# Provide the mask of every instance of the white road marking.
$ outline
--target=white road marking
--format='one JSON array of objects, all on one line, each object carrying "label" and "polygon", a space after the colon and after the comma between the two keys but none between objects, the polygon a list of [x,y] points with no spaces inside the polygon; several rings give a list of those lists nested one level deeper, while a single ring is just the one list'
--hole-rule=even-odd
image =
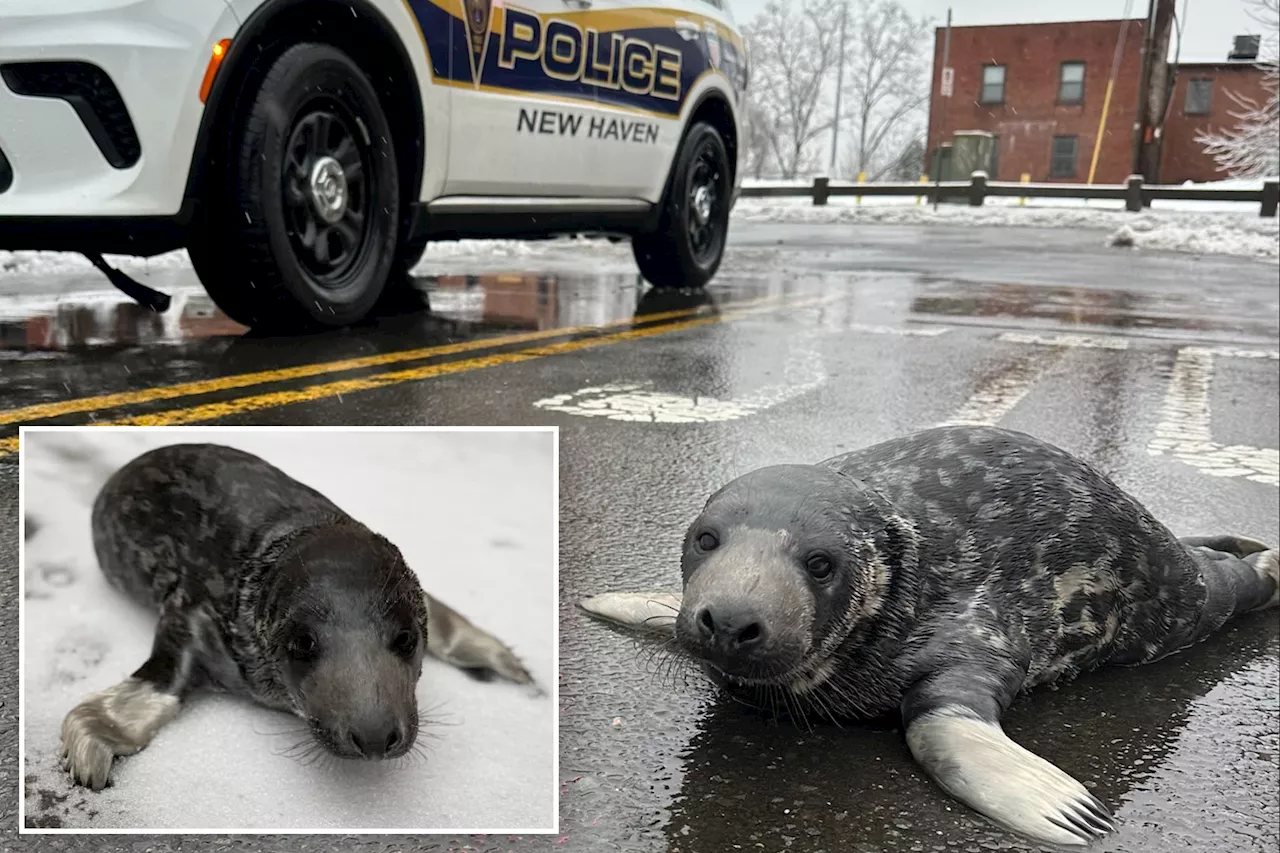
[{"label": "white road marking", "polygon": [[1280,450],[1239,445],[1223,445],[1212,441],[1209,391],[1212,378],[1215,349],[1196,347],[1185,347],[1179,351],[1163,406],[1161,419],[1147,450],[1152,456],[1169,455],[1207,475],[1219,477],[1239,477],[1261,483],[1280,486]]},{"label": "white road marking", "polygon": [[654,391],[650,382],[615,383],[585,388],[536,401],[533,405],[542,409],[586,417],[598,417],[612,420],[657,423],[705,423],[738,420],[777,406],[817,389],[828,381],[825,366],[816,346],[817,336],[812,334],[797,338],[787,357],[783,383],[767,386],[731,400],[707,396],[691,397]]},{"label": "white road marking", "polygon": [[912,327],[908,328],[852,323],[830,330],[835,333],[844,332],[858,332],[870,334],[879,334],[912,337],[937,337],[950,331],[949,327],[925,328]]},{"label": "white road marking", "polygon": [[951,418],[941,422],[936,426],[995,426],[1025,397],[1041,376],[1060,356],[1055,354],[1047,358],[1031,359],[1015,364],[1011,368],[983,381]]},{"label": "white road marking", "polygon": [[1004,342],[1062,347],[1095,348],[1118,350],[1127,350],[1131,342],[1124,338],[1101,336],[1092,336],[1073,334],[1044,334],[1017,332],[1005,332],[999,336],[998,340]]},{"label": "white road marking", "polygon": [[722,399],[710,396],[687,396],[656,391],[651,382],[619,382],[584,388],[538,400],[533,405],[538,408],[579,416],[622,421],[657,423],[705,423],[738,420],[775,407],[813,391],[827,383],[827,374],[822,357],[816,346],[818,338],[834,335],[856,333],[934,338],[949,332],[949,328],[907,328],[870,324],[839,322],[798,338],[788,354],[782,383],[771,385],[732,399]]},{"label": "white road marking", "polygon": [[1220,346],[1206,349],[1214,356],[1249,359],[1263,359],[1280,360],[1280,351],[1247,349]]}]

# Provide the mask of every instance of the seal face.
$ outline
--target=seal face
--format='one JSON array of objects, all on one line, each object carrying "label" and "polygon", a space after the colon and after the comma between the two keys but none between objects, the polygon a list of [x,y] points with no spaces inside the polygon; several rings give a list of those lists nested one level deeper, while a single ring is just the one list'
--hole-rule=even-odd
[{"label": "seal face", "polygon": [[126,682],[87,697],[66,716],[62,730],[64,761],[75,782],[98,790],[107,783],[113,758],[140,751],[177,711],[191,690],[202,688],[234,692],[306,720],[316,747],[342,758],[389,759],[411,751],[420,729],[416,691],[426,653],[476,673],[493,673],[517,683],[532,683],[529,675],[507,647],[425,592],[395,545],[347,515],[324,496],[253,455],[217,445],[171,445],[142,455],[111,476],[99,493],[92,512],[93,543],[101,568],[111,585],[160,612],[151,656]]},{"label": "seal face", "polygon": [[674,630],[676,647],[701,663],[712,680],[743,702],[836,720],[899,711],[912,755],[944,790],[1004,826],[1047,843],[1084,844],[1115,826],[1107,809],[1075,779],[1011,741],[1000,728],[1000,717],[1021,691],[1109,664],[1138,664],[1157,660],[1202,640],[1236,614],[1273,606],[1280,600],[1280,565],[1276,550],[1254,540],[1223,536],[1179,540],[1134,499],[1082,460],[1028,435],[994,428],[950,427],[928,430],[811,465],[779,465],[746,474],[713,494],[685,537],[682,557],[683,595],[632,593],[596,596],[582,603],[589,613],[638,628]]},{"label": "seal face", "polygon": [[[318,530],[283,555],[262,594],[255,623],[262,652],[274,666],[288,709],[306,719],[317,742],[341,758],[394,758],[405,754],[413,745],[419,728],[415,689],[421,673],[427,617],[423,592],[394,545],[361,529],[338,525]],[[267,681],[264,695],[277,685]]]},{"label": "seal face", "polygon": [[859,623],[877,610],[888,575],[882,562],[867,558],[865,538],[854,526],[856,508],[863,503],[849,493],[848,482],[832,471],[806,466],[775,466],[743,476],[715,495],[686,535],[682,561],[686,589],[675,632],[682,646],[736,683],[788,683],[818,665]]}]

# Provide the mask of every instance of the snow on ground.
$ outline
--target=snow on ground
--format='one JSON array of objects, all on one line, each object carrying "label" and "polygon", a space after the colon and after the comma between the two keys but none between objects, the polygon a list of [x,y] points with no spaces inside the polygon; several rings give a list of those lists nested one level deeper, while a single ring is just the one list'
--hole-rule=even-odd
[{"label": "snow on ground", "polygon": [[1022,227],[1095,229],[1114,234],[1124,227],[1131,230],[1134,240],[1130,245],[1141,248],[1204,254],[1227,254],[1275,260],[1280,256],[1280,219],[1235,213],[1198,213],[1181,210],[1164,211],[1156,209],[1129,214],[1120,207],[1046,206],[1017,207],[1015,199],[990,200],[980,208],[961,203],[939,204],[936,210],[930,203],[915,204],[911,199],[876,199],[897,204],[872,204],[868,198],[859,206],[854,199],[840,198],[821,208],[801,199],[741,199],[733,212],[741,221],[826,224],[959,225],[997,227]]},{"label": "snow on ground", "polygon": [[[932,224],[1013,227],[1073,228],[1108,230],[1110,245],[1201,254],[1226,254],[1276,260],[1280,255],[1280,219],[1260,217],[1258,203],[1166,200],[1155,200],[1149,210],[1135,214],[1125,211],[1121,200],[987,198],[981,207],[971,207],[962,199],[935,206],[918,196],[876,197],[836,196],[824,207],[814,206],[809,198],[744,198],[735,207],[734,216],[744,221],[810,223],[922,225]],[[1228,189],[1261,189],[1263,179],[1231,179],[1189,186]],[[788,186],[796,181],[746,181],[747,186]],[[832,185],[856,186],[837,182]]]},{"label": "snow on ground", "polygon": [[[284,432],[248,432],[181,427],[180,433],[91,429],[67,433],[29,432],[22,438],[24,511],[39,527],[25,545],[22,656],[26,817],[46,825],[156,829],[552,829],[554,825],[554,635],[556,620],[554,577],[553,439],[550,433]],[[296,719],[229,696],[199,694],[139,755],[117,761],[112,786],[97,794],[71,787],[56,763],[61,717],[87,694],[120,681],[148,656],[156,618],[106,585],[92,552],[88,511],[98,488],[112,470],[147,449],[176,441],[216,441],[256,453],[329,496],[355,517],[396,542],[429,591],[511,645],[547,693],[501,682],[481,683],[431,658],[425,663],[417,694],[423,711],[436,707],[444,722],[424,741],[428,757],[381,763],[333,761],[305,765],[281,753],[305,738]]]},{"label": "snow on ground", "polygon": [[[741,198],[732,216],[740,221],[827,224],[955,225],[960,226],[1070,228],[1107,230],[1111,245],[1199,254],[1227,254],[1273,260],[1280,258],[1280,219],[1260,217],[1258,203],[1155,200],[1150,210],[1137,214],[1127,213],[1121,200],[1043,199],[987,198],[982,207],[970,207],[962,200],[934,206],[918,197],[838,197],[822,208],[813,205],[810,198]],[[633,272],[634,266],[628,245],[599,238],[571,238],[543,240],[468,240],[431,243],[414,273],[424,275],[457,272],[457,261],[464,260],[476,273],[511,268],[513,260],[530,259],[546,270],[581,269],[583,251],[591,253],[594,272]],[[60,252],[0,251],[0,283],[7,277],[52,274],[98,274],[81,255]],[[180,250],[148,259],[106,255],[112,264],[136,276],[161,274],[191,265],[185,250]],[[1261,179],[1230,179],[1195,186],[1241,189],[1260,189]],[[748,180],[746,186],[784,186],[797,181]]]}]

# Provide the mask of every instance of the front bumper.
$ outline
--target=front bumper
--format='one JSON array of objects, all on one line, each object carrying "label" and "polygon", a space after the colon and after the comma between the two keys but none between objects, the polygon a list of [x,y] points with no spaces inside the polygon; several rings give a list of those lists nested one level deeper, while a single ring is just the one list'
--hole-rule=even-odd
[{"label": "front bumper", "polygon": [[[0,194],[0,244],[13,244],[23,233],[46,217],[100,219],[179,216],[203,108],[197,94],[214,42],[234,36],[239,24],[224,0],[7,0],[0,4],[0,148],[12,174],[10,186]],[[94,127],[93,108],[86,111],[84,94],[101,81],[84,82],[85,69],[99,69],[116,92],[126,118],[117,104],[97,111],[103,126]],[[61,96],[35,96],[14,91],[59,91],[58,74],[79,74],[78,82],[61,86]],[[136,150],[130,147],[129,128],[136,139]],[[6,64],[22,73],[4,74]]]}]

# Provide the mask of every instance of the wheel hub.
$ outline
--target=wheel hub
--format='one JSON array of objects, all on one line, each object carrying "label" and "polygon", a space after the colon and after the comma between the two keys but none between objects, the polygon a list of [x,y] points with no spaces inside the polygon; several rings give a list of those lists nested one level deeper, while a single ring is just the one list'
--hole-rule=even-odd
[{"label": "wheel hub", "polygon": [[330,155],[317,158],[311,170],[309,181],[310,197],[318,216],[324,221],[331,224],[339,221],[346,212],[348,193],[346,176],[340,163]]},{"label": "wheel hub", "polygon": [[713,205],[712,190],[709,186],[704,184],[697,187],[694,191],[692,197],[692,209],[700,224],[706,224],[710,219]]}]

